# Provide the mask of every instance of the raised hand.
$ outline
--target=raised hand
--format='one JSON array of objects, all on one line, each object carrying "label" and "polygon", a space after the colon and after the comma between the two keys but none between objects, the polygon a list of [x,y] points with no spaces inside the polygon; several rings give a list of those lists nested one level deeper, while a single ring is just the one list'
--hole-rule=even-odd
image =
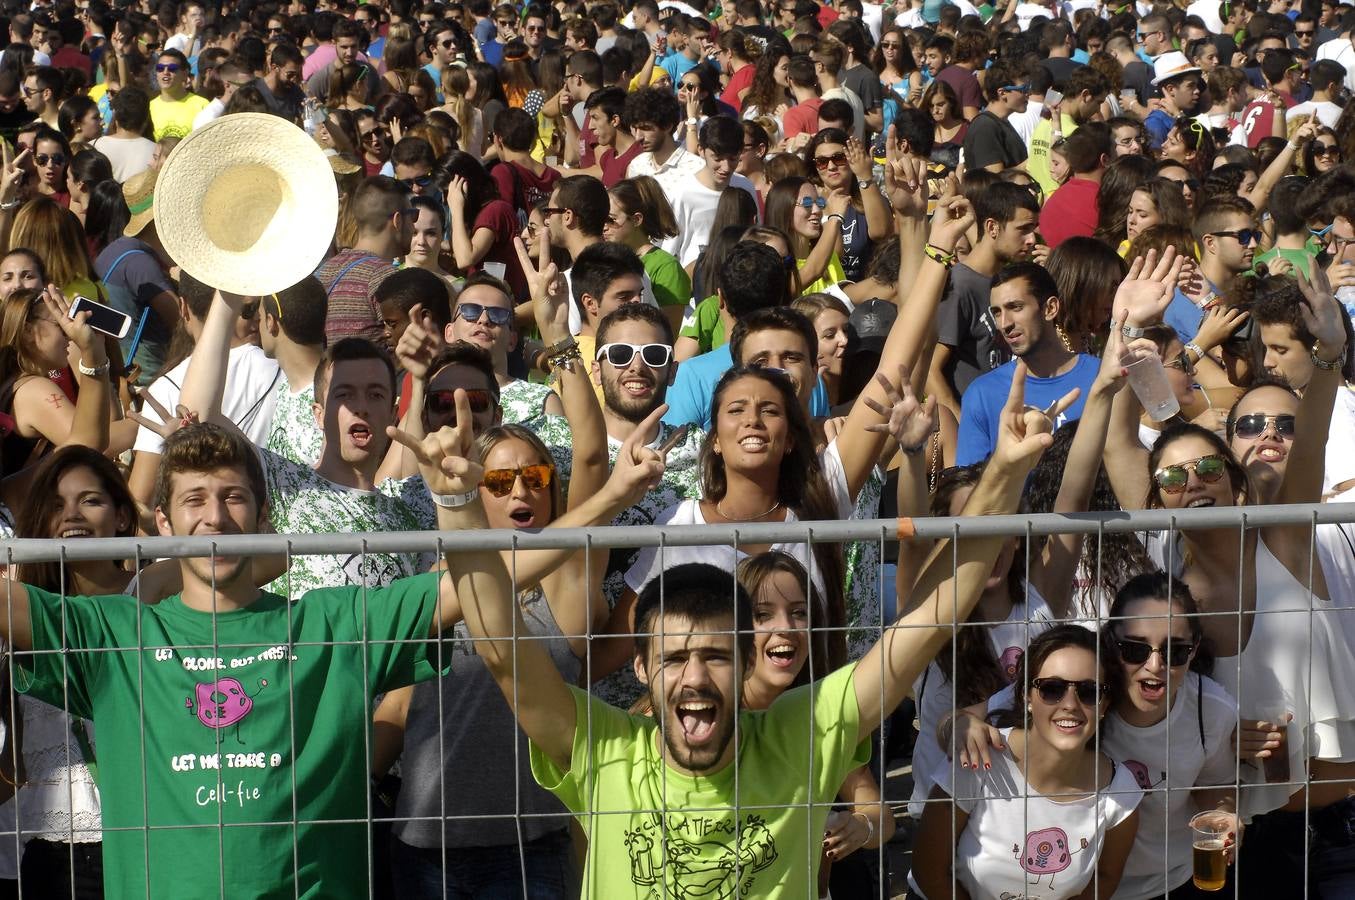
[{"label": "raised hand", "polygon": [[656,430],[662,417],[668,409],[667,404],[661,404],[635,428],[620,448],[610,476],[603,489],[613,500],[616,505],[628,507],[636,503],[660,481],[665,469],[665,458],[660,452],[646,445],[646,441]]},{"label": "raised hand", "polygon": [[70,305],[61,289],[50,283],[41,296],[44,305],[68,339],[79,349],[81,359],[86,367],[97,368],[107,362],[106,348],[102,337],[91,328],[88,323],[91,313],[86,310],[72,318],[70,314]]},{"label": "raised hand", "polygon": [[452,214],[462,216],[467,192],[467,182],[462,176],[454,176],[449,183],[446,198],[449,209]]},{"label": "raised hand", "polygon": [[446,426],[420,440],[393,426],[387,426],[387,435],[413,452],[428,489],[435,494],[463,494],[477,490],[483,477],[483,466],[473,459],[474,431],[469,401],[464,390],[458,389],[453,393],[456,412],[456,426]]},{"label": "raised hand", "polygon": [[1017,360],[1008,399],[1000,415],[996,446],[992,460],[1016,470],[1028,470],[1034,467],[1040,456],[1053,442],[1052,430],[1060,414],[1068,409],[1076,400],[1081,391],[1077,387],[1043,410],[1026,405],[1024,401],[1027,368],[1023,360]]},{"label": "raised hand", "polygon": [[11,202],[20,197],[26,174],[31,163],[32,153],[30,149],[25,149],[16,156],[13,153],[13,149],[8,142],[3,142],[3,169],[0,173],[0,202]]},{"label": "raised hand", "polygon": [[924,218],[927,212],[928,200],[927,161],[906,156],[900,150],[895,132],[892,127],[886,141],[886,164],[884,169],[886,197],[897,216],[908,218]]},{"label": "raised hand", "polygon": [[954,249],[960,238],[975,221],[975,214],[969,201],[960,194],[938,203],[933,219],[929,242],[939,248],[948,252]]},{"label": "raised hand", "polygon": [[409,322],[395,348],[395,354],[403,369],[416,379],[426,379],[431,362],[444,345],[443,336],[430,331],[424,327],[429,320],[423,310],[423,304],[417,304],[409,310]]},{"label": "raised hand", "polygon": [[1113,303],[1113,318],[1134,327],[1142,327],[1160,321],[1174,294],[1184,260],[1170,247],[1159,257],[1155,250],[1151,250],[1142,257],[1135,259],[1126,276],[1117,289]]},{"label": "raised hand", "polygon": [[1215,305],[1206,312],[1194,341],[1199,347],[1207,352],[1227,340],[1249,317],[1249,312],[1239,307],[1229,307],[1221,305]]},{"label": "raised hand", "polygon": [[878,433],[888,433],[905,450],[919,447],[931,436],[937,422],[935,397],[928,397],[924,403],[919,403],[910,385],[910,375],[907,367],[900,365],[898,369],[900,389],[896,389],[891,380],[881,373],[876,373],[876,379],[884,389],[889,403],[888,408],[868,397],[863,400],[869,408],[884,418],[885,422],[867,425],[865,430]]},{"label": "raised hand", "polygon": [[873,160],[860,141],[853,137],[849,137],[846,146],[846,152],[851,170],[861,181],[868,181],[872,179],[873,173]]},{"label": "raised hand", "polygon": [[199,421],[198,414],[189,410],[182,404],[177,405],[175,414],[171,415],[166,408],[151,395],[148,389],[139,389],[137,392],[143,401],[152,408],[161,421],[156,422],[133,410],[128,410],[125,416],[167,440],[172,434],[181,428]]},{"label": "raised hand", "polygon": [[1113,319],[1106,344],[1102,354],[1100,368],[1090,388],[1092,395],[1112,396],[1124,386],[1126,371],[1124,361],[1125,353],[1138,353],[1140,343],[1146,344],[1155,353],[1157,346],[1143,338],[1126,346],[1122,335],[1123,317]]},{"label": "raised hand", "polygon": [[1295,268],[1296,280],[1306,302],[1299,307],[1307,330],[1317,339],[1314,350],[1322,360],[1339,359],[1344,355],[1346,348],[1345,330],[1341,320],[1345,313],[1335,297],[1325,272],[1313,261],[1307,274]]},{"label": "raised hand", "polygon": [[535,319],[545,342],[550,345],[569,336],[568,317],[570,299],[565,280],[551,258],[548,230],[542,228],[539,233],[538,258],[539,269],[531,261],[524,243],[520,237],[514,238],[514,246],[529,287]]}]

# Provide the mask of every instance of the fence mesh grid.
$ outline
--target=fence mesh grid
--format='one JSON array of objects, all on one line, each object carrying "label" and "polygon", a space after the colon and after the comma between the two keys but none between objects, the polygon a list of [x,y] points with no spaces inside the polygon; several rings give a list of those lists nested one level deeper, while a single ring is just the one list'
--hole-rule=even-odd
[{"label": "fence mesh grid", "polygon": [[[523,744],[513,737],[484,735],[485,742],[511,747],[511,758],[501,762],[513,768],[513,795],[497,800],[502,813],[463,815],[447,810],[448,795],[456,795],[459,781],[469,785],[479,776],[477,772],[443,770],[439,786],[405,784],[405,789],[438,790],[438,815],[393,817],[379,814],[368,791],[362,816],[307,815],[316,798],[305,795],[316,786],[297,784],[297,767],[291,764],[305,748],[309,735],[298,735],[298,686],[293,679],[298,655],[329,652],[346,646],[361,650],[360,681],[368,697],[378,693],[368,663],[374,646],[404,643],[426,645],[438,673],[443,672],[454,654],[474,654],[474,641],[459,635],[431,641],[419,639],[389,641],[364,632],[357,642],[295,640],[292,604],[287,604],[287,639],[260,643],[222,641],[217,634],[218,616],[211,616],[210,640],[197,644],[168,644],[148,639],[139,629],[135,647],[81,648],[80,635],[68,633],[63,579],[60,648],[13,650],[16,670],[29,668],[38,656],[57,655],[65,672],[74,654],[133,654],[142,688],[149,667],[172,661],[207,680],[199,684],[197,697],[186,698],[187,712],[206,725],[209,713],[223,714],[235,724],[239,722],[216,698],[225,690],[246,715],[252,702],[243,679],[230,675],[232,669],[245,670],[261,652],[284,662],[289,746],[266,757],[247,747],[242,750],[230,744],[240,736],[212,722],[213,754],[188,752],[170,761],[151,757],[146,738],[147,728],[185,728],[184,723],[167,723],[159,713],[148,712],[143,692],[137,711],[118,710],[120,716],[135,715],[141,735],[139,760],[96,753],[98,780],[134,778],[139,784],[141,824],[136,827],[103,826],[102,832],[122,831],[140,833],[147,897],[174,895],[161,880],[180,873],[155,873],[149,839],[152,832],[212,831],[199,839],[215,842],[218,858],[215,891],[221,897],[233,896],[233,873],[227,870],[227,832],[269,826],[285,827],[291,836],[291,872],[277,874],[282,887],[290,874],[290,893],[299,897],[311,890],[309,864],[299,836],[306,827],[349,824],[362,826],[367,833],[367,867],[370,875],[367,885],[343,885],[338,888],[347,895],[393,896],[378,874],[386,850],[387,832],[395,824],[421,822],[437,825],[459,821],[510,822],[519,841],[529,841],[524,830],[541,820],[562,828],[575,818],[567,812],[532,812],[523,810],[524,777]],[[100,559],[132,560],[137,570],[145,560],[170,557],[242,555],[286,552],[289,562],[293,554],[435,551],[443,570],[442,554],[467,549],[491,548],[504,550],[516,595],[518,591],[517,557],[522,550],[555,547],[577,548],[586,552],[657,545],[661,563],[669,547],[700,545],[732,547],[737,553],[774,544],[804,544],[811,548],[819,542],[865,541],[877,544],[881,555],[902,536],[918,541],[952,539],[951,558],[957,561],[960,542],[979,537],[1026,538],[1026,554],[1014,563],[1029,575],[1036,538],[1055,533],[1077,532],[1087,536],[1087,573],[1099,584],[1104,542],[1110,534],[1158,534],[1166,551],[1165,570],[1171,578],[1180,570],[1177,536],[1182,527],[1232,528],[1243,550],[1258,528],[1282,525],[1306,526],[1312,536],[1305,587],[1308,591],[1321,571],[1319,529],[1336,529],[1352,559],[1342,571],[1355,571],[1355,548],[1349,528],[1355,521],[1355,504],[1198,510],[1170,513],[1163,511],[1065,516],[1007,516],[899,521],[890,520],[741,526],[737,528],[642,528],[550,529],[537,533],[483,531],[412,534],[288,536],[242,535],[210,540],[199,538],[124,539],[59,541],[16,540],[4,542],[0,552],[11,569],[16,563]],[[768,883],[756,881],[756,874],[770,865],[777,852],[766,832],[755,827],[766,817],[788,809],[823,810],[834,806],[834,798],[816,799],[814,784],[785,783],[786,796],[803,798],[772,805],[746,801],[746,779],[764,780],[772,773],[746,771],[739,750],[744,739],[742,718],[735,717],[733,740],[736,760],[730,779],[730,804],[684,808],[669,805],[671,769],[661,769],[660,803],[654,808],[593,811],[578,817],[573,843],[582,880],[591,876],[582,865],[582,853],[597,834],[601,816],[621,816],[636,824],[624,847],[606,847],[596,865],[627,868],[637,896],[668,897],[737,897],[765,895]],[[216,805],[215,825],[152,821],[152,768],[197,771],[201,783],[197,791],[199,805]],[[227,820],[226,808],[232,800],[242,807],[251,791],[237,775],[280,768],[287,769],[287,816],[263,820]],[[1317,597],[1307,605],[1309,647],[1304,655],[1307,683],[1299,693],[1311,700],[1313,669],[1325,663],[1314,650],[1314,635],[1323,630],[1317,618],[1329,617],[1329,632],[1341,636],[1340,652],[1351,653],[1344,636],[1355,620],[1355,611]],[[869,767],[880,789],[887,814],[907,826],[909,797],[904,786],[907,764],[891,767],[886,741],[876,740]],[[31,789],[21,785],[16,799],[0,809],[0,842],[8,846],[9,866],[16,866],[27,839],[43,830],[39,809],[24,807],[25,792]],[[777,887],[786,891],[785,896],[816,896],[821,842],[812,815],[804,815],[806,858],[783,867]],[[877,889],[880,897],[903,897],[908,888],[906,866],[899,870],[910,836],[916,836],[915,821],[890,844],[882,842],[871,853],[880,872],[885,874]],[[1173,780],[1169,767],[1156,782],[1154,774],[1134,772],[1142,791],[1162,795],[1160,860],[1166,877],[1173,849],[1170,843],[1173,823],[1166,821],[1173,805],[1165,800],[1173,793],[1194,791],[1197,785]],[[1053,886],[1068,857],[1051,861],[1045,849],[1021,863],[1028,885],[1027,896],[1066,896]],[[593,657],[598,634],[533,635],[513,634],[514,664],[521,641],[577,640],[584,647],[580,662],[583,685],[591,684],[597,673]],[[441,687],[435,692],[438,757],[444,759],[448,729],[463,729],[474,734],[476,722],[447,721]],[[100,830],[75,828],[76,786],[67,778],[66,837],[71,844],[99,840]],[[1236,623],[1237,647],[1243,647],[1258,618],[1272,613],[1259,607],[1250,618],[1235,610],[1202,612],[1201,617],[1232,617]],[[373,729],[347,735],[348,745],[327,748],[330,753],[352,753],[357,746],[368,769],[374,752]],[[1232,781],[1225,786],[1233,795],[1235,808],[1244,809],[1247,785],[1256,781],[1243,770],[1246,765],[1234,752]],[[1341,781],[1314,777],[1306,751],[1302,757],[1304,764],[1283,781],[1296,791]],[[880,603],[877,621],[848,623],[842,631],[869,628],[876,638],[889,629],[919,627],[895,624],[885,618],[888,603]],[[1220,660],[1216,674],[1246,693],[1239,656]],[[890,596],[891,566],[883,565],[868,573],[855,573],[872,581],[878,597]],[[1090,629],[1107,626],[1104,603],[1069,616]],[[1001,626],[1010,621],[986,621],[976,613],[962,624],[949,626],[949,637],[954,643],[962,629]],[[594,748],[594,710],[590,704],[579,726],[584,747]],[[20,897],[54,897],[49,886],[19,880],[17,887]],[[811,652],[806,664],[811,673],[811,697],[829,665]],[[1168,714],[1161,738],[1169,748],[1176,748],[1182,724]],[[533,896],[534,890],[525,855],[517,854],[522,896]],[[77,741],[66,740],[64,750],[67,769],[79,765],[85,748]],[[811,723],[805,750],[810,773],[814,772],[815,728],[830,727],[832,723]],[[572,760],[572,766],[587,773],[585,792],[593,794],[595,772],[590,760]],[[1021,829],[1034,839],[1028,809],[1034,795],[1028,788],[1020,793],[1025,821]],[[959,668],[959,653],[950,655],[949,684],[958,685],[967,674]],[[1306,849],[1312,811],[1305,790],[1300,808]],[[5,701],[13,723],[21,707],[20,693],[12,687]],[[892,728],[908,727],[896,716],[892,721],[881,694],[877,715]],[[1292,896],[1310,897],[1306,856],[1303,882],[1293,885]],[[84,700],[72,701],[69,681],[62,690],[65,710],[84,708]],[[1320,756],[1312,733],[1293,734],[1289,735]],[[1027,601],[1022,626],[1028,641],[1036,624],[1029,616],[1032,604]],[[444,865],[457,848],[435,848],[430,854]],[[373,591],[360,588],[358,602],[365,617]],[[958,758],[948,761],[950,784],[957,784],[960,774]],[[658,632],[649,636],[662,644],[665,637],[662,594]],[[1182,677],[1166,666],[1167,697],[1174,696],[1172,679]],[[1232,885],[1234,896],[1248,896],[1247,887],[1238,878]],[[1248,716],[1237,706],[1233,726],[1240,730]],[[811,618],[803,630],[823,631],[827,626]],[[1182,616],[1170,605],[1166,606],[1167,625]],[[702,843],[726,842],[714,856]],[[948,804],[953,822],[958,823],[960,804]],[[663,722],[664,698],[657,697],[656,716]],[[597,586],[590,581],[580,586],[587,597]],[[706,632],[697,627],[692,634],[730,635],[729,631]],[[598,896],[596,885],[584,884],[584,894]],[[904,611],[909,598],[899,595],[896,609]],[[74,857],[70,860],[72,884],[78,879]],[[1092,843],[1098,845],[1105,834],[1098,826]],[[1092,869],[1092,886],[1099,885],[1100,870]],[[514,707],[520,698],[516,681],[512,687]],[[1239,568],[1238,584],[1247,584],[1247,574]],[[1304,724],[1314,721],[1310,709],[1301,717]],[[192,895],[212,894],[199,884]],[[15,625],[13,607],[9,608],[10,633]],[[1013,849],[1019,862],[1028,847]],[[1098,798],[1116,792],[1105,787],[1098,792]],[[958,886],[958,876],[952,869],[951,888]],[[881,678],[886,677],[884,657],[880,656]],[[1094,739],[1099,749],[1103,734],[1099,728]],[[1068,838],[1057,826],[1048,833]],[[1240,857],[1248,852],[1244,841],[1237,851]],[[916,740],[936,739],[924,731]],[[1194,732],[1194,721],[1184,723],[1188,731]],[[811,562],[810,579],[819,577]],[[1050,875],[1048,888],[1043,887],[1043,875]],[[1274,615],[1292,615],[1292,611],[1277,610]],[[1284,696],[1292,696],[1291,686],[1284,686]],[[1265,598],[1257,597],[1256,606],[1265,606]],[[138,625],[147,621],[144,613],[138,616]],[[16,826],[16,802],[21,827]],[[953,690],[951,713],[956,713]],[[736,658],[736,665],[752,662]],[[1204,738],[1201,714],[1200,739]]]}]

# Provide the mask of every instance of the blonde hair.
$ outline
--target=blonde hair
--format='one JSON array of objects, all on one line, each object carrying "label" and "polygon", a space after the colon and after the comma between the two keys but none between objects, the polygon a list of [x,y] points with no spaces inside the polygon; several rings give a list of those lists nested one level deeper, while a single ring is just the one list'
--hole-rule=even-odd
[{"label": "blonde hair", "polygon": [[44,263],[49,281],[63,288],[82,278],[93,280],[92,267],[85,243],[83,230],[77,217],[48,197],[37,197],[25,204],[15,216],[10,239],[10,246],[31,248]]},{"label": "blonde hair", "polygon": [[0,380],[7,381],[20,375],[46,375],[46,369],[35,353],[31,330],[33,322],[32,311],[42,294],[40,289],[22,288],[15,291],[0,304]]},{"label": "blonde hair", "polygon": [[466,98],[470,83],[470,77],[466,69],[460,66],[448,66],[442,73],[442,92],[444,96],[444,106],[459,126],[462,137],[461,144],[466,144],[474,129],[474,107]]}]

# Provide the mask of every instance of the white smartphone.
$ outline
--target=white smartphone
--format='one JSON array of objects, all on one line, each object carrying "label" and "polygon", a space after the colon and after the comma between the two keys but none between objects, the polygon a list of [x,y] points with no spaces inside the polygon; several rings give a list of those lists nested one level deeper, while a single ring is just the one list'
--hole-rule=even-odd
[{"label": "white smartphone", "polygon": [[110,306],[102,304],[77,294],[70,308],[69,316],[73,321],[80,312],[90,311],[89,326],[95,330],[118,339],[125,337],[130,329],[131,323],[130,316]]}]

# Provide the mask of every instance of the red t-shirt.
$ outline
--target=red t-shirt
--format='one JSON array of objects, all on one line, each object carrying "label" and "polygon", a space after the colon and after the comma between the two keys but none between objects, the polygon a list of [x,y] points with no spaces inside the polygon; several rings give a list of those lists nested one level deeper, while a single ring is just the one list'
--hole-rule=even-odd
[{"label": "red t-shirt", "polygon": [[545,167],[539,176],[528,168],[515,162],[505,161],[491,168],[491,175],[498,187],[500,198],[508,202],[517,210],[529,213],[537,203],[547,200],[561,176],[559,172],[553,168]]},{"label": "red t-shirt", "polygon": [[734,108],[737,112],[742,113],[742,102],[738,94],[745,89],[751,87],[756,69],[755,65],[749,64],[732,74],[724,90],[720,95],[720,99]]},{"label": "red t-shirt", "polygon": [[1073,236],[1092,236],[1097,226],[1099,206],[1099,182],[1073,177],[1055,191],[1042,208],[1039,220],[1039,230],[1046,243],[1052,248]]},{"label": "red t-shirt", "polygon": [[494,241],[480,264],[470,268],[472,273],[481,271],[485,262],[497,262],[505,265],[505,279],[513,291],[515,300],[519,301],[528,298],[528,287],[513,244],[513,239],[518,233],[518,218],[512,206],[505,200],[492,200],[480,210],[475,219],[471,231],[472,240],[476,231],[486,227],[494,233]]},{"label": "red t-shirt", "polygon": [[952,65],[946,67],[937,75],[938,79],[950,85],[956,94],[962,109],[966,107],[981,109],[985,107],[982,90],[974,72],[961,66]]},{"label": "red t-shirt", "polygon": [[611,147],[603,150],[600,155],[600,165],[602,172],[602,180],[605,186],[610,189],[620,181],[625,179],[629,163],[642,152],[643,147],[640,141],[634,141],[628,149],[618,156]]},{"label": "red t-shirt", "polygon": [[[1247,105],[1240,115],[1240,123],[1238,127],[1242,129],[1248,149],[1256,149],[1264,138],[1272,136],[1275,108],[1268,99],[1259,99]],[[1277,92],[1284,102],[1286,109],[1297,105],[1297,101],[1282,92]]]},{"label": "red t-shirt", "polygon": [[839,14],[831,7],[825,5],[820,5],[817,17],[820,26],[825,29],[833,22],[839,18]]},{"label": "red t-shirt", "polygon": [[823,102],[822,98],[815,98],[799,104],[788,110],[783,119],[784,138],[789,139],[803,132],[814,134],[818,132],[818,114]]}]

